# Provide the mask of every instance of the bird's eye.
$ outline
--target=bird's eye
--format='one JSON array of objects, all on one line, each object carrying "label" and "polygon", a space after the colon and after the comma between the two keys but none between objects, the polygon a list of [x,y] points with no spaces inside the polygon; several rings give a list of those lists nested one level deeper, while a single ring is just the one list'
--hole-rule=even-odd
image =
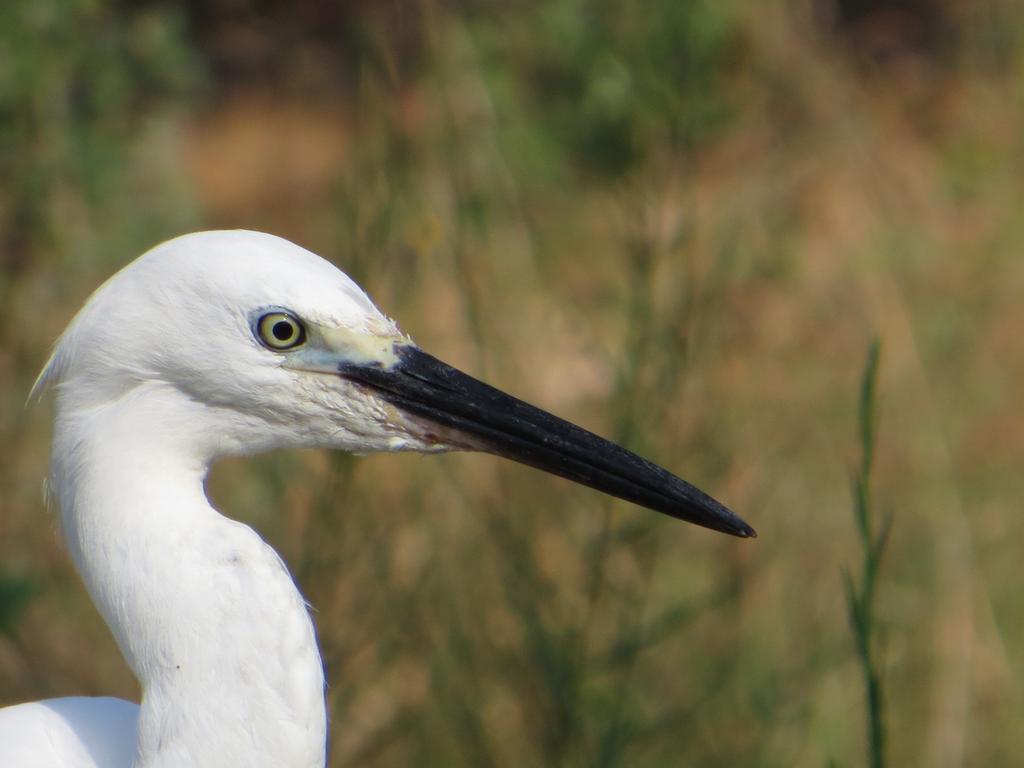
[{"label": "bird's eye", "polygon": [[260,340],[270,349],[278,351],[288,350],[300,345],[306,340],[306,333],[303,325],[295,316],[282,312],[271,312],[260,317],[257,324],[257,330]]}]

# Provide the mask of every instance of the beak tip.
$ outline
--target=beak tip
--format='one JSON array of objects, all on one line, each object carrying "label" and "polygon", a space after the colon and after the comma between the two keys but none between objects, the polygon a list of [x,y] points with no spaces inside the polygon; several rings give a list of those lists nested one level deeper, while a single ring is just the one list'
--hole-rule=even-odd
[{"label": "beak tip", "polygon": [[751,539],[759,537],[756,530],[741,519],[734,515],[730,515],[730,519],[707,526],[719,532],[724,533],[738,538]]},{"label": "beak tip", "polygon": [[720,532],[739,538],[757,538],[758,534],[754,528],[733,511],[708,497],[708,500],[712,506],[713,514],[709,521],[701,524]]},{"label": "beak tip", "polygon": [[[757,531],[731,509],[699,490],[682,481],[684,486],[688,488],[690,492],[696,496],[696,505],[691,495],[689,510],[690,515],[674,515],[685,521],[697,524],[725,534],[744,539],[758,537]],[[694,511],[698,512],[696,516],[692,516]]]}]

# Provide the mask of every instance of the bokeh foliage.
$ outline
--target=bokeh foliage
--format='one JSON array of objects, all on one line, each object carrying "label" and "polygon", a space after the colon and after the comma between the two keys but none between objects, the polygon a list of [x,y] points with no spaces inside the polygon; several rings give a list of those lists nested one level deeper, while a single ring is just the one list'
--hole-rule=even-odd
[{"label": "bokeh foliage", "polygon": [[220,508],[258,528],[283,554],[315,611],[331,687],[332,765],[853,765],[867,761],[860,675],[841,574],[862,556],[847,494],[857,454],[857,388],[865,343],[878,333],[887,352],[879,382],[873,503],[893,523],[873,604],[885,684],[887,751],[893,765],[1009,764],[1021,751],[1024,608],[1018,564],[1024,424],[1015,412],[1024,369],[1021,249],[1023,16],[1008,2],[794,2],[559,0],[516,3],[12,1],[0,6],[0,479],[0,701],[74,693],[135,695],[133,682],[69,566],[39,491],[47,460],[48,405],[23,405],[49,345],[79,304],[106,275],[161,238],[199,227],[251,227],[286,235],[339,263],[429,351],[651,456],[726,500],[760,530],[757,542],[728,541],[488,457],[332,456],[311,452],[223,462],[209,487]]}]

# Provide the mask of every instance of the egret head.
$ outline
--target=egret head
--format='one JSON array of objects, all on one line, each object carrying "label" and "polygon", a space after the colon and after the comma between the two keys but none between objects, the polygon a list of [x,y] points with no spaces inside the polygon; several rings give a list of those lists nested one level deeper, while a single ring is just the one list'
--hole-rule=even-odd
[{"label": "egret head", "polygon": [[188,446],[206,463],[221,455],[254,452],[282,446],[314,446],[356,451],[472,449],[499,454],[695,523],[740,536],[753,536],[753,530],[722,505],[668,472],[611,443],[473,379],[421,351],[346,275],[319,257],[281,238],[243,230],[189,234],[159,245],[116,274],[93,295],[62,336],[36,387],[58,386],[58,419],[93,418],[107,409],[129,406],[145,411],[148,425],[161,424],[160,436]]}]

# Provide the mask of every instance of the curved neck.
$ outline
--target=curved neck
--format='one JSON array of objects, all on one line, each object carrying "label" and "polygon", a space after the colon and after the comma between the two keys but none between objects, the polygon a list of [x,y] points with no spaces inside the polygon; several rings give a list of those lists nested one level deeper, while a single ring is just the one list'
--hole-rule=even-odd
[{"label": "curved neck", "polygon": [[[278,555],[249,527],[221,516],[208,502],[202,489],[209,460],[190,454],[179,437],[188,405],[169,392],[127,398],[73,415],[58,412],[55,429],[52,486],[60,505],[67,543],[83,580],[143,689],[136,766],[233,765],[244,754],[246,765],[323,767],[325,759],[326,722],[322,668],[313,628],[303,600]],[[154,425],[141,434],[136,424]]]}]

